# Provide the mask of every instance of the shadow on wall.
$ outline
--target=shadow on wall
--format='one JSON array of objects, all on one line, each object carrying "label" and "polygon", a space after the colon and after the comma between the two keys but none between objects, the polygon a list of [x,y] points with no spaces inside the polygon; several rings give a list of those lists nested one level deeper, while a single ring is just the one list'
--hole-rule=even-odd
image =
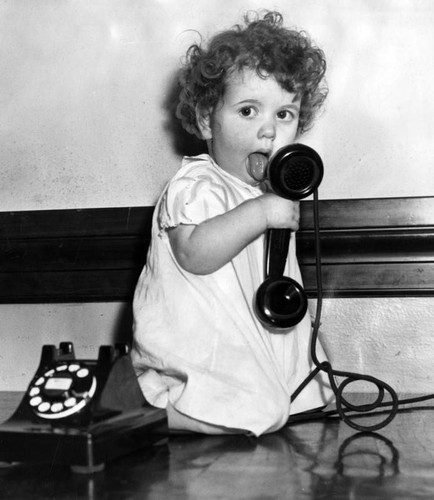
[{"label": "shadow on wall", "polygon": [[180,70],[177,70],[173,75],[166,98],[163,102],[163,106],[166,112],[165,130],[166,130],[172,139],[172,145],[175,152],[182,156],[193,156],[208,152],[207,149],[206,142],[197,138],[195,135],[189,133],[183,128],[180,120],[176,115],[176,108],[178,103],[180,90],[179,79]]},{"label": "shadow on wall", "polygon": [[[179,69],[173,75],[169,85],[169,89],[162,104],[166,117],[164,127],[172,142],[172,147],[176,154],[183,156],[192,156],[207,153],[207,146],[205,141],[199,139],[194,135],[189,133],[183,128],[180,120],[176,115],[176,110],[179,98],[180,87],[179,84]],[[133,338],[133,321],[132,300],[124,304],[117,321],[113,329],[113,343],[121,342],[125,342],[131,345]]]},{"label": "shadow on wall", "polygon": [[[172,147],[176,154],[183,156],[193,156],[208,152],[206,142],[189,133],[183,128],[180,120],[176,115],[176,110],[179,98],[180,87],[178,78],[179,74],[179,70],[174,73],[169,86],[169,90],[162,104],[166,117],[164,127],[172,142]],[[112,343],[125,342],[131,345],[133,338],[133,321],[132,300],[124,304],[113,329]]]},{"label": "shadow on wall", "polygon": [[132,345],[133,337],[133,320],[132,301],[127,301],[129,302],[124,303],[122,308],[113,327],[113,338],[112,340],[113,344],[118,343],[126,343],[130,346]]}]

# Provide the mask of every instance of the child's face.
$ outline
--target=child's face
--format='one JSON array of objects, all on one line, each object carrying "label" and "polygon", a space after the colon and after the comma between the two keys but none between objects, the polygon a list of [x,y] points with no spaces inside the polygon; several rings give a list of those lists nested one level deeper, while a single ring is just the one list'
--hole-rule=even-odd
[{"label": "child's face", "polygon": [[201,131],[204,137],[208,142],[211,155],[221,168],[247,183],[252,184],[257,183],[248,173],[249,154],[257,152],[261,152],[269,157],[282,147],[294,142],[297,135],[300,105],[295,95],[283,89],[277,82],[273,76],[262,78],[253,70],[246,70],[232,74],[228,79],[225,94],[211,114],[202,120]]}]

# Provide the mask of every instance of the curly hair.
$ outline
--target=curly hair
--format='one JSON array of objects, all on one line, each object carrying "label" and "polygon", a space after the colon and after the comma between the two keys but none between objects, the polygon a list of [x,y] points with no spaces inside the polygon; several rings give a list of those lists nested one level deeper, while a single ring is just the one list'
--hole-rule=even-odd
[{"label": "curly hair", "polygon": [[210,41],[206,49],[195,43],[188,49],[184,66],[181,71],[179,81],[181,89],[176,114],[185,129],[201,138],[201,134],[197,126],[196,117],[196,110],[213,109],[224,94],[227,76],[238,70],[249,69],[254,70],[262,79],[272,75],[284,90],[297,95],[301,102],[299,119],[298,132],[302,133],[310,128],[317,113],[326,98],[328,90],[325,80],[326,63],[323,51],[312,44],[308,35],[303,31],[297,31],[283,27],[283,16],[277,12],[267,12],[261,20],[258,14],[244,16],[245,27],[236,24],[232,29],[216,34]]}]

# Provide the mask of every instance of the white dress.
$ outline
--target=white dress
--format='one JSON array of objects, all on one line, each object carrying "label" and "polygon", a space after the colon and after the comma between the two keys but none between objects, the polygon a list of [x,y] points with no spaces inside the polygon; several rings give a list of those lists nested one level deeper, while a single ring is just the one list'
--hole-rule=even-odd
[{"label": "white dress", "polygon": [[[194,225],[232,209],[244,201],[262,195],[262,189],[247,184],[223,170],[207,155],[185,158],[180,169],[164,190],[155,208],[151,242],[145,267],[139,279],[134,298],[134,340],[131,354],[141,388],[146,398],[152,405],[163,408],[170,407],[186,417],[215,426],[258,435],[277,430],[285,424],[289,415],[324,405],[330,400],[331,392],[323,376],[319,376],[304,389],[291,405],[291,394],[312,370],[309,352],[311,325],[309,314],[297,325],[284,333],[270,333],[256,317],[252,306],[255,292],[264,279],[264,236],[259,237],[219,270],[209,275],[195,275],[182,269],[172,253],[166,229],[182,224]],[[291,237],[287,275],[301,283],[301,278],[295,252],[295,238]],[[322,348],[318,346],[319,359],[325,358]]]}]

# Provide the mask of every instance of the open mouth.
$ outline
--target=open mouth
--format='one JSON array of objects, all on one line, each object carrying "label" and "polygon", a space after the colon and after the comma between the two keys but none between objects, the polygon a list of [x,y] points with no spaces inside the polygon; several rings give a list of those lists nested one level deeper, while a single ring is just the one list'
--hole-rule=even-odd
[{"label": "open mouth", "polygon": [[261,152],[253,152],[248,157],[248,171],[249,175],[257,181],[261,182],[265,179],[267,167],[269,159],[269,154]]}]

